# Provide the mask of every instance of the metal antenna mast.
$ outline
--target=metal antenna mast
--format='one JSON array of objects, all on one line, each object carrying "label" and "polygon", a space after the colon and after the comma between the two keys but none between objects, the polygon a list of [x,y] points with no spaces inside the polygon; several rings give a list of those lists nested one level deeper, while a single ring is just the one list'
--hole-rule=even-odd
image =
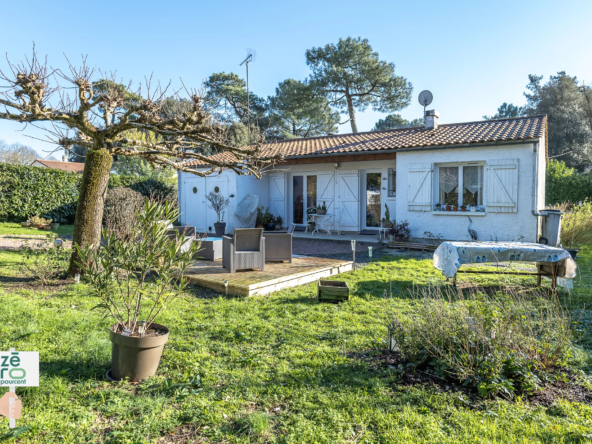
[{"label": "metal antenna mast", "polygon": [[249,53],[245,60],[238,66],[241,66],[246,63],[246,74],[247,96],[247,108],[248,128],[247,126],[248,134],[248,144],[250,145],[251,140],[250,139],[250,117],[249,84],[249,62],[253,61],[253,54],[250,50]]}]

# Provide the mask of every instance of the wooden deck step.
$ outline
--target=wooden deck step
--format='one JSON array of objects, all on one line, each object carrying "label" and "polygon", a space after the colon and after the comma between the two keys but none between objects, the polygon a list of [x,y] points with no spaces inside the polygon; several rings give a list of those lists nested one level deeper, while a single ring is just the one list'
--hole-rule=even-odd
[{"label": "wooden deck step", "polygon": [[213,289],[221,293],[226,292],[225,281],[228,280],[228,294],[248,296],[267,294],[287,288],[318,281],[320,279],[352,270],[352,262],[340,260],[314,257],[294,257],[291,263],[265,263],[265,271],[255,270],[237,271],[234,275],[222,266],[222,261],[197,261],[186,271],[185,276],[194,284]]}]

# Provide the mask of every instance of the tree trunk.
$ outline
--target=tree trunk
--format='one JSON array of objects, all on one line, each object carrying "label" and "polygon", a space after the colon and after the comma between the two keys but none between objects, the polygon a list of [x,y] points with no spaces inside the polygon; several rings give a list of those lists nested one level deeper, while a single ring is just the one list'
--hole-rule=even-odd
[{"label": "tree trunk", "polygon": [[346,98],[348,107],[348,111],[350,119],[352,131],[354,133],[358,133],[358,130],[355,118],[355,114],[353,104],[353,102],[350,95],[346,95]]},{"label": "tree trunk", "polygon": [[[112,156],[106,149],[94,149],[87,152],[74,226],[73,243],[83,248],[90,244],[97,248],[100,243],[104,202],[108,186],[110,169],[112,164]],[[68,274],[73,276],[81,271],[78,264],[79,258],[75,247],[73,247]]]}]

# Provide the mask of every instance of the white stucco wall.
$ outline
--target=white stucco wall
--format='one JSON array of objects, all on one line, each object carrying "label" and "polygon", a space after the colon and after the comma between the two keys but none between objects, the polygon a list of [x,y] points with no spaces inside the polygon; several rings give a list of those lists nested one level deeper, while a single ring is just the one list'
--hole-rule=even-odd
[{"label": "white stucco wall", "polygon": [[[180,172],[178,180],[178,193],[180,209],[180,221],[182,225],[188,224],[205,231],[214,224],[212,210],[208,208],[208,204],[205,195],[213,189],[216,185],[225,184],[227,190],[226,194],[230,201],[229,206],[225,211],[224,221],[227,225],[227,234],[234,229],[234,215],[236,207],[245,195],[250,194],[259,195],[263,206],[267,205],[269,192],[268,177],[265,176],[260,180],[252,176],[237,176],[233,171],[224,171],[224,172],[203,178],[189,173]],[[195,185],[201,192],[196,195],[191,192]]]},{"label": "white stucco wall", "polygon": [[[535,205],[534,187],[535,177],[534,166],[538,156],[533,150],[533,144],[518,144],[514,145],[500,145],[489,147],[480,147],[400,152],[397,158],[397,222],[408,220],[413,237],[424,237],[423,232],[428,231],[447,240],[470,240],[467,229],[469,224],[468,216],[461,213],[437,214],[430,212],[409,211],[407,204],[408,194],[408,171],[411,164],[420,163],[432,164],[451,162],[469,162],[508,159],[519,159],[518,174],[518,200],[516,213],[497,213],[488,212],[483,216],[471,217],[473,222],[471,228],[477,232],[479,241],[536,241],[537,236],[537,218],[530,213]],[[540,173],[544,174],[544,165],[539,164]],[[540,194],[544,181],[538,185]],[[487,190],[484,190],[485,201],[487,198]],[[434,181],[438,180],[434,172]]]}]

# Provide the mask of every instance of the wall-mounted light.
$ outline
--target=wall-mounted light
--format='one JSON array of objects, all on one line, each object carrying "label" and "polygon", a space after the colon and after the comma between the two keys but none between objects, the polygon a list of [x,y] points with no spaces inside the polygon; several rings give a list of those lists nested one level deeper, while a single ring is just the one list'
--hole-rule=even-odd
[{"label": "wall-mounted light", "polygon": [[338,169],[340,167],[340,163],[339,162],[335,162],[333,165],[335,169]]}]

